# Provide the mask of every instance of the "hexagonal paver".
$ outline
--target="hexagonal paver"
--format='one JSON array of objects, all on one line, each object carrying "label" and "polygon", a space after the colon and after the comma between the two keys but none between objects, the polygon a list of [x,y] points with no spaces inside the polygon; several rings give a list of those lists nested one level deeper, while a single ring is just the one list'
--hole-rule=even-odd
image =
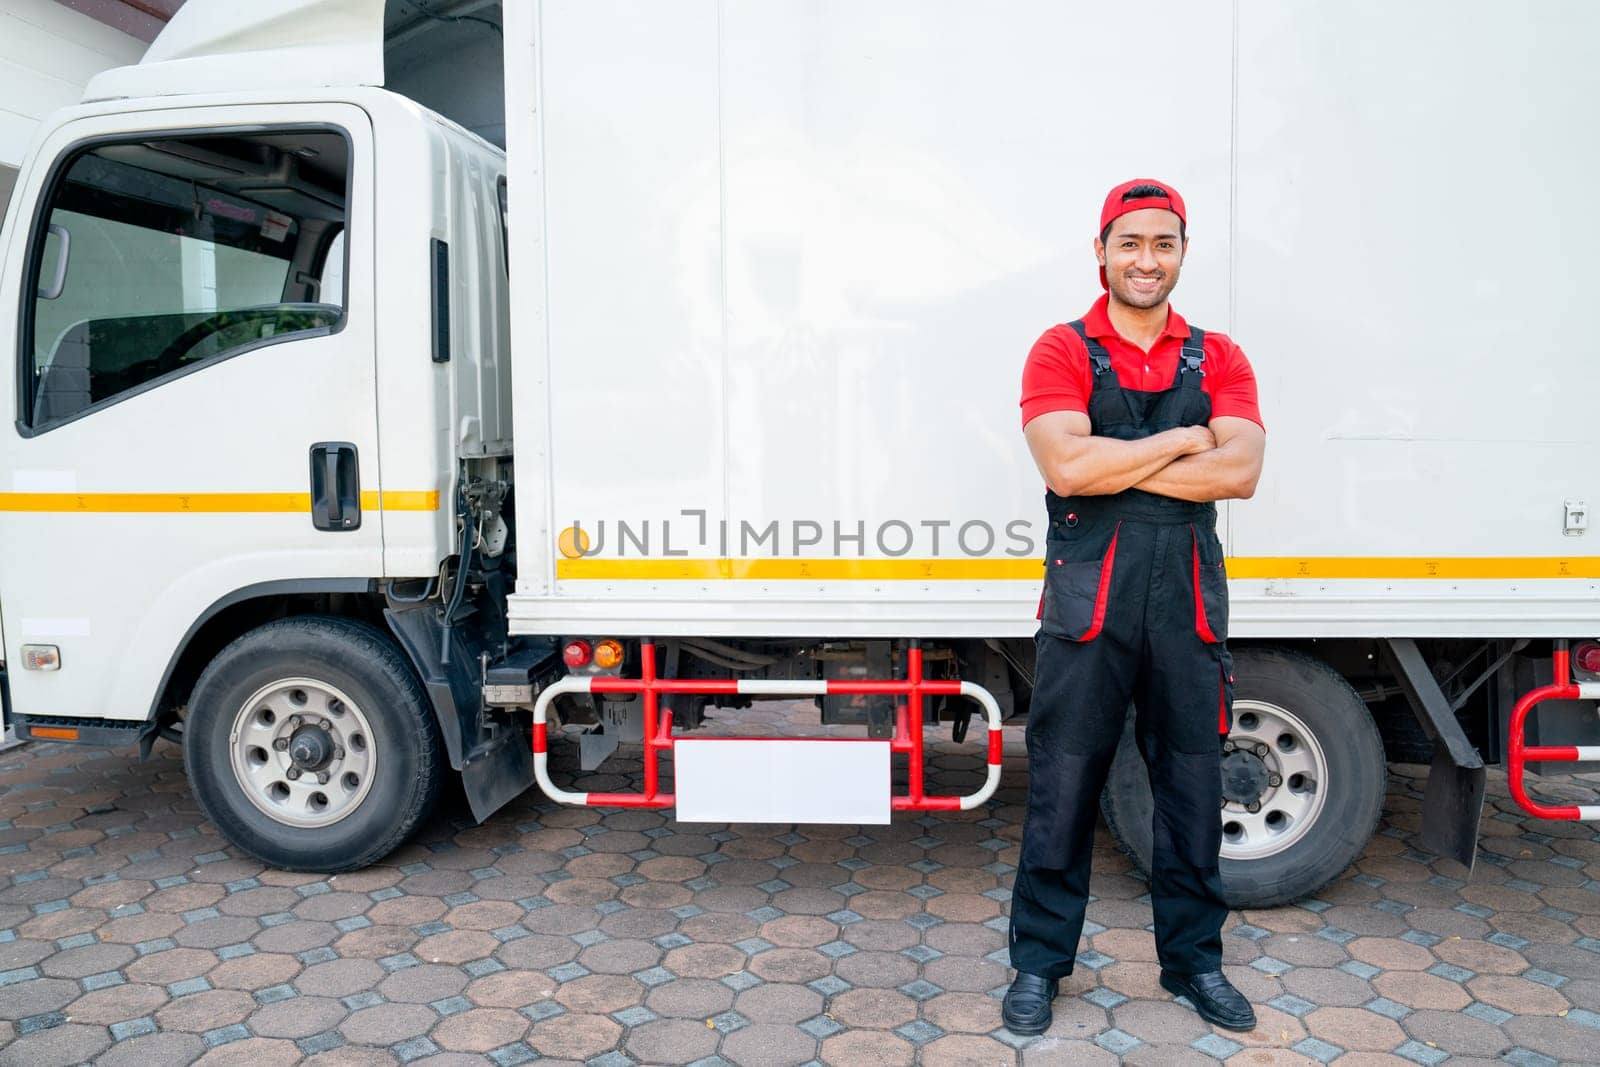
[{"label": "hexagonal paver", "polygon": [[710,1055],[715,1051],[719,1042],[719,1036],[716,1031],[699,1022],[687,1020],[661,1019],[634,1028],[629,1033],[624,1047],[629,1054],[640,1061],[650,1063],[688,1063]]},{"label": "hexagonal paver", "polygon": [[993,997],[975,993],[952,992],[938,995],[924,1003],[921,1010],[922,1017],[947,1032],[987,1034],[1001,1026],[1000,1003]]},{"label": "hexagonal paver", "polygon": [[769,983],[749,988],[739,993],[733,1006],[741,1015],[755,1023],[796,1024],[821,1014],[824,1006],[823,995],[807,986],[783,983]]},{"label": "hexagonal paver", "polygon": [[631,976],[605,975],[588,975],[562,984],[554,993],[554,999],[569,1010],[580,1013],[608,1014],[638,1003],[644,996],[645,990],[641,983]]},{"label": "hexagonal paver", "polygon": [[913,1063],[914,1046],[905,1039],[887,1032],[863,1030],[840,1033],[822,1042],[822,1058],[824,1062],[845,1064],[868,1063],[909,1067]]},{"label": "hexagonal paver", "polygon": [[374,961],[363,959],[337,959],[311,966],[294,979],[293,984],[303,995],[334,997],[349,996],[375,987],[383,978],[386,972]]},{"label": "hexagonal paver", "polygon": [[745,954],[729,945],[715,944],[692,944],[673,949],[667,953],[662,965],[674,974],[684,977],[718,978],[735,973],[745,968]]},{"label": "hexagonal paver", "polygon": [[304,965],[293,955],[259,952],[224,961],[206,973],[207,980],[215,987],[253,991],[286,983],[302,971]]},{"label": "hexagonal paver", "polygon": [[426,1034],[439,1020],[437,1013],[425,1005],[407,1004],[380,1004],[353,1012],[338,1026],[345,1039],[355,1044],[380,1046],[401,1043]]},{"label": "hexagonal paver", "polygon": [[832,959],[815,950],[805,949],[773,949],[756,955],[749,963],[749,972],[767,981],[798,983],[804,983],[820,979],[832,970]]},{"label": "hexagonal paver", "polygon": [[588,1060],[614,1047],[623,1033],[621,1025],[606,1017],[594,1015],[566,1014],[535,1023],[529,1030],[525,1040],[539,1054],[553,1059]]},{"label": "hexagonal paver", "polygon": [[1499,975],[1484,975],[1467,981],[1467,988],[1478,1000],[1517,1015],[1557,1015],[1568,1010],[1570,1006],[1565,997],[1556,990],[1524,978]]},{"label": "hexagonal paver", "polygon": [[515,1011],[501,1008],[476,1008],[447,1018],[436,1027],[431,1036],[440,1047],[452,1051],[484,1053],[519,1040],[529,1028],[529,1020]]},{"label": "hexagonal paver", "polygon": [[377,984],[376,991],[387,1000],[404,1003],[428,1003],[459,994],[467,984],[468,976],[458,968],[442,965],[421,964],[404,968],[389,975]]},{"label": "hexagonal paver", "polygon": [[258,1036],[293,1039],[308,1038],[335,1028],[347,1014],[347,1009],[337,1001],[322,998],[297,997],[290,999],[276,1001],[256,1009],[249,1017],[248,1026]]},{"label": "hexagonal paver", "polygon": [[847,1026],[880,1029],[890,1029],[904,1025],[917,1017],[918,1011],[916,1002],[904,994],[893,990],[867,988],[851,990],[833,998],[830,1008],[831,1017]]},{"label": "hexagonal paver", "polygon": [[1423,971],[1439,962],[1427,948],[1396,938],[1361,937],[1351,941],[1345,947],[1350,956],[1357,960],[1385,970],[1406,970]]},{"label": "hexagonal paver", "polygon": [[231,990],[209,990],[179,997],[155,1012],[155,1021],[162,1029],[198,1033],[242,1022],[258,1006],[249,994]]},{"label": "hexagonal paver", "polygon": [[814,1059],[817,1051],[817,1040],[811,1035],[795,1026],[758,1023],[736,1030],[723,1041],[721,1054],[724,1058],[743,1067],[796,1067]]},{"label": "hexagonal paver", "polygon": [[475,980],[462,992],[466,999],[477,1005],[489,1007],[521,1008],[548,1000],[556,990],[557,983],[543,974],[506,970]]},{"label": "hexagonal paver", "polygon": [[651,989],[644,1001],[646,1007],[660,1015],[671,1017],[704,1019],[727,1010],[733,1005],[734,991],[724,983],[710,979],[677,979]]},{"label": "hexagonal paver", "polygon": [[1455,1011],[1467,1006],[1473,999],[1460,984],[1431,974],[1414,972],[1397,971],[1378,975],[1372,981],[1373,988],[1385,998],[1412,1009],[1435,1009]]}]

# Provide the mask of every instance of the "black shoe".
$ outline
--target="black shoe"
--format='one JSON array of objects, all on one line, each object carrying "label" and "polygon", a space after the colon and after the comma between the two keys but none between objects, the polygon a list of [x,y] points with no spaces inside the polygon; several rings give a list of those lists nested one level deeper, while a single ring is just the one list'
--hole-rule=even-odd
[{"label": "black shoe", "polygon": [[1192,975],[1182,975],[1162,969],[1159,979],[1161,986],[1172,994],[1186,996],[1202,1018],[1223,1028],[1235,1031],[1250,1031],[1256,1027],[1256,1016],[1250,1004],[1219,970]]},{"label": "black shoe", "polygon": [[1058,980],[1019,971],[1003,999],[1002,1019],[1006,1028],[1016,1035],[1031,1035],[1043,1033],[1052,1023],[1052,1002],[1058,991]]}]

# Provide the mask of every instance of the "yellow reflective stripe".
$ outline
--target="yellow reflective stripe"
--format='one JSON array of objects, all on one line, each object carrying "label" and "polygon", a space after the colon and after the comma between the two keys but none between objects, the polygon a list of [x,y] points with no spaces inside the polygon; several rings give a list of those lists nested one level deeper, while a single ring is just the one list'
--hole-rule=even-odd
[{"label": "yellow reflective stripe", "polygon": [[[1040,580],[1044,571],[1040,559],[769,559],[659,558],[635,559],[563,558],[556,562],[557,580],[693,580],[958,581]],[[1238,557],[1227,560],[1228,575],[1236,579],[1496,579],[1500,580],[1600,578],[1600,557],[1335,557],[1313,558],[1273,557]]]},{"label": "yellow reflective stripe", "polygon": [[1226,564],[1229,577],[1240,579],[1425,579],[1461,580],[1589,579],[1600,578],[1600,557],[1335,557],[1313,558],[1277,557],[1243,557],[1229,559]]},{"label": "yellow reflective stripe", "polygon": [[[308,513],[311,509],[311,497],[307,493],[0,493],[0,512],[161,513]],[[363,510],[392,511],[433,511],[438,509],[439,495],[437,491],[365,491],[360,495]]]},{"label": "yellow reflective stripe", "polygon": [[972,580],[1037,580],[1043,573],[1040,559],[772,559],[762,558],[728,559],[657,558],[626,560],[591,558],[562,558],[557,561],[557,579],[645,580],[704,579],[869,581]]},{"label": "yellow reflective stripe", "polygon": [[436,511],[439,507],[440,494],[436,491],[390,491],[362,491],[361,496],[361,507],[366,510],[399,511]]}]

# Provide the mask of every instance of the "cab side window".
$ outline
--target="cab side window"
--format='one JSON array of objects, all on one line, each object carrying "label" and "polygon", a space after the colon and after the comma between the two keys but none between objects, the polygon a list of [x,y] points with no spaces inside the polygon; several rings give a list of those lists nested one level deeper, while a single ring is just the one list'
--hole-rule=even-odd
[{"label": "cab side window", "polygon": [[343,254],[349,150],[344,134],[322,129],[243,134],[162,135],[145,140],[105,142],[78,149],[59,166],[33,239],[31,267],[36,282],[25,296],[21,424],[36,433],[210,364],[288,339],[334,331],[344,319]]}]

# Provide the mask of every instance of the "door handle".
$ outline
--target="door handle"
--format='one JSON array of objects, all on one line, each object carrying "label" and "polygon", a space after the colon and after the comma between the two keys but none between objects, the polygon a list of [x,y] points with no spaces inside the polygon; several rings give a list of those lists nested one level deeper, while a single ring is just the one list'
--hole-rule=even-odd
[{"label": "door handle", "polygon": [[361,523],[359,469],[357,447],[350,442],[319,442],[310,447],[310,472],[311,506],[314,527],[320,530],[347,531],[358,529]]},{"label": "door handle", "polygon": [[341,528],[343,523],[342,495],[339,484],[339,455],[335,450],[323,450],[322,456],[324,463],[324,484],[335,487],[334,492],[328,495],[327,507],[328,513],[327,517],[331,528]]}]

